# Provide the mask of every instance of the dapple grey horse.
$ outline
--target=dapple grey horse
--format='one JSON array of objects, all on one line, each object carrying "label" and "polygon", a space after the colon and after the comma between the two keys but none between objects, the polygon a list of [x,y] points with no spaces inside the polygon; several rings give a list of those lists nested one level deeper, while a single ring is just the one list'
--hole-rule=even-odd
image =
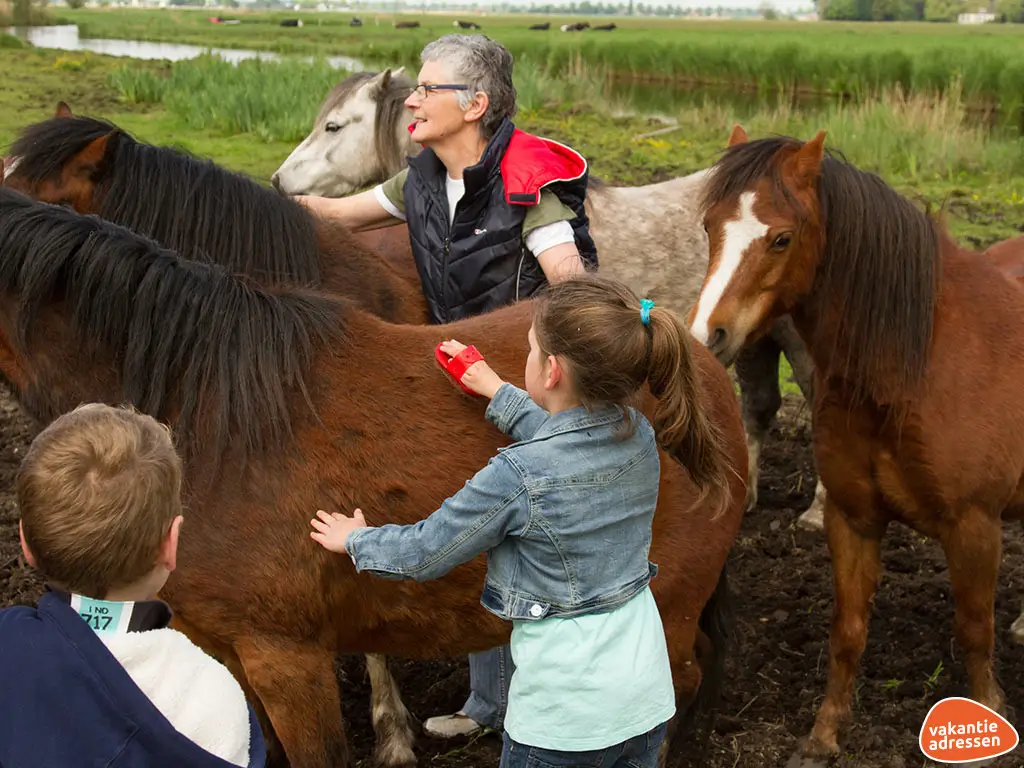
[{"label": "dapple grey horse", "polygon": [[[633,290],[684,315],[695,301],[707,268],[708,248],[706,235],[699,221],[696,205],[706,172],[702,171],[647,186],[621,187],[607,185],[592,177],[586,203],[592,234],[598,249],[601,272],[629,284]],[[340,197],[384,180],[405,167],[406,158],[422,148],[409,138],[404,102],[414,84],[400,68],[379,73],[360,73],[344,79],[329,92],[310,132],[272,176],[272,183],[282,193]],[[811,361],[788,316],[775,322],[770,334],[744,352],[735,364],[749,451],[748,509],[756,505],[759,458],[764,440],[782,402],[778,378],[779,356],[784,351],[805,399],[812,398],[813,370]],[[824,490],[819,481],[812,506],[799,518],[799,525],[820,530]]]}]

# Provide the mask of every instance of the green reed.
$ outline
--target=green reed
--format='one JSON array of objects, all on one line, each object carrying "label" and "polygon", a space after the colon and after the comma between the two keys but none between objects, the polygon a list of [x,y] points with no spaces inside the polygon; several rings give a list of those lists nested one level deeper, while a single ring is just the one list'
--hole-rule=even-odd
[{"label": "green reed", "polygon": [[[941,94],[917,93],[895,86],[860,101],[836,102],[807,111],[784,101],[740,121],[752,137],[779,133],[806,139],[822,128],[828,132],[827,144],[839,147],[858,167],[911,180],[956,180],[960,175],[987,172],[1010,176],[1024,176],[1024,140],[991,134],[978,114],[971,110],[960,83],[955,82]],[[176,63],[161,71],[149,67],[121,66],[109,76],[109,83],[128,104],[160,104],[191,128],[209,130],[225,135],[251,133],[266,141],[298,142],[308,134],[324,96],[346,74],[322,62],[247,60],[235,66],[216,57],[206,56]],[[607,73],[591,69],[581,58],[571,63],[571,77],[555,77],[546,66],[524,57],[518,64],[515,77],[522,120],[531,121],[551,113],[584,110],[610,117],[627,113],[626,106],[609,97]],[[669,155],[685,145],[720,147],[737,117],[730,108],[712,101],[662,117],[677,128],[630,145],[630,162],[638,167],[671,165]]]},{"label": "green reed", "polygon": [[[934,94],[956,87],[968,103],[999,106],[1015,120],[1024,95],[1024,25],[982,25],[977,27],[922,23],[693,22],[646,19],[614,19],[620,27],[612,32],[561,33],[557,28],[566,18],[546,17],[553,29],[540,32],[526,30],[538,17],[512,15],[483,18],[484,32],[505,43],[518,59],[532,61],[554,78],[567,77],[581,61],[591,70],[621,77],[724,84],[747,88],[796,90],[845,95],[860,99],[879,96],[883,90],[898,87],[905,91]],[[452,15],[410,14],[403,18],[421,21],[419,29],[395,30],[396,15],[374,12],[360,12],[365,26],[350,29],[346,13],[298,13],[306,21],[303,28],[280,28],[281,19],[296,12],[236,13],[241,25],[210,25],[204,12],[134,11],[121,13],[86,11],[66,12],[65,18],[79,24],[83,35],[169,41],[215,46],[252,48],[305,55],[349,54],[376,66],[417,65],[423,44],[452,31]]]},{"label": "green reed", "polygon": [[324,96],[346,74],[321,61],[309,63],[292,61],[245,60],[236,65],[214,56],[204,55],[196,59],[178,62],[172,65],[168,73],[157,73],[147,69],[125,66],[114,71],[108,80],[125,102],[133,104],[161,104],[193,129],[210,129],[224,134],[251,133],[265,140],[299,141],[308,133]]}]

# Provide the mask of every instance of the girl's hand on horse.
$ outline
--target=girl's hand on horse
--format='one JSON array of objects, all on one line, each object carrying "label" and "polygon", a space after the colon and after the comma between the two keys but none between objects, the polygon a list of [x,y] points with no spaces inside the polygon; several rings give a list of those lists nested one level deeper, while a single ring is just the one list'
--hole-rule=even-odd
[{"label": "girl's hand on horse", "polygon": [[[490,367],[485,361],[478,361],[469,366],[461,378],[461,383],[472,391],[489,399],[494,397],[500,387],[505,383]],[[450,357],[455,357],[467,347],[463,344],[453,339],[444,342],[440,345],[441,351]]]},{"label": "girl's hand on horse", "polygon": [[341,554],[346,552],[345,544],[348,537],[354,530],[367,526],[361,510],[357,508],[351,518],[338,513],[329,513],[322,510],[317,510],[317,518],[311,519],[311,524],[315,530],[310,533],[312,539],[316,541],[330,551]]}]

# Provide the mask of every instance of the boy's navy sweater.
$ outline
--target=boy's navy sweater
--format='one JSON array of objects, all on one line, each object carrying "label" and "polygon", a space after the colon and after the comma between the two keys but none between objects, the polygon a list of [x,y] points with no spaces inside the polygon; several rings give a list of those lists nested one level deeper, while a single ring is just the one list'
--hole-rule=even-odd
[{"label": "boy's navy sweater", "polygon": [[[0,611],[0,768],[182,768],[232,768],[232,764],[204,750],[174,728],[137,685],[96,634],[58,593],[48,591],[39,599],[38,608],[15,607]],[[265,743],[250,705],[250,768],[265,767]]]}]

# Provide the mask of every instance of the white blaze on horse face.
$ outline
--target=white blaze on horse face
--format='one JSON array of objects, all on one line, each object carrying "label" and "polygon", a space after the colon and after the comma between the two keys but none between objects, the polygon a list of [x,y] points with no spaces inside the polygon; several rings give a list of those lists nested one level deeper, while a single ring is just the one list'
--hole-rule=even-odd
[{"label": "white blaze on horse face", "polygon": [[697,312],[690,331],[702,344],[707,344],[710,337],[709,320],[738,269],[747,250],[752,243],[766,234],[769,227],[759,220],[753,210],[755,199],[755,192],[744,192],[740,197],[738,218],[729,221],[724,224],[724,240],[720,256],[716,268],[699,297]]},{"label": "white blaze on horse face", "polygon": [[323,120],[318,122],[311,133],[298,145],[274,174],[274,183],[283,194],[292,195],[300,194],[337,197],[349,194],[377,179],[381,171],[375,145],[375,129],[376,103],[370,91],[377,86],[375,80],[371,80],[345,101],[331,108]]}]

